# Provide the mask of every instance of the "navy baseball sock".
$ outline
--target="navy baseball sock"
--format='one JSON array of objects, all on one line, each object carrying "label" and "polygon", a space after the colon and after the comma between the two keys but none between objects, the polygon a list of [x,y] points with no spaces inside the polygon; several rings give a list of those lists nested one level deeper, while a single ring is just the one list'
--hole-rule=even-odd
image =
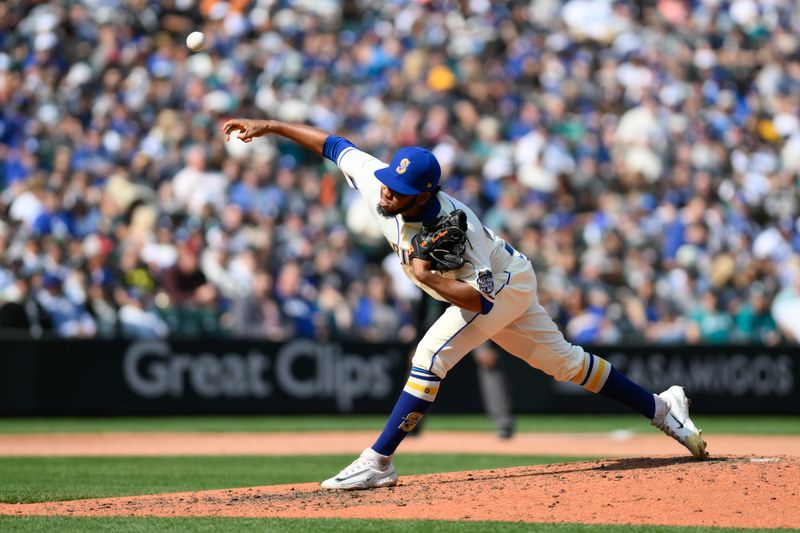
[{"label": "navy baseball sock", "polygon": [[581,369],[571,381],[594,393],[598,393],[627,405],[650,419],[655,415],[655,399],[652,393],[645,390],[618,371],[607,360],[585,351]]},{"label": "navy baseball sock", "polygon": [[647,391],[637,384],[628,379],[625,375],[618,371],[612,366],[607,379],[603,387],[599,390],[599,394],[616,400],[630,407],[639,412],[649,419],[653,419],[655,412],[655,399],[653,394]]},{"label": "navy baseball sock", "polygon": [[384,429],[371,449],[386,456],[392,455],[405,437],[423,417],[432,404],[438,391],[441,380],[431,372],[417,367],[412,367],[411,373],[407,382],[397,401]]}]

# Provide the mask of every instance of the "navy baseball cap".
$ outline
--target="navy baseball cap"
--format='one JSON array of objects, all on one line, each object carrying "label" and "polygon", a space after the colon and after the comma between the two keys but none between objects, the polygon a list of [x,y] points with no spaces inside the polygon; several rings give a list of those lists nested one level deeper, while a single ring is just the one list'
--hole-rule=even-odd
[{"label": "navy baseball cap", "polygon": [[415,195],[432,191],[438,186],[441,175],[440,165],[432,153],[420,147],[405,147],[398,150],[391,159],[388,167],[375,171],[375,177],[393,191],[406,195]]}]

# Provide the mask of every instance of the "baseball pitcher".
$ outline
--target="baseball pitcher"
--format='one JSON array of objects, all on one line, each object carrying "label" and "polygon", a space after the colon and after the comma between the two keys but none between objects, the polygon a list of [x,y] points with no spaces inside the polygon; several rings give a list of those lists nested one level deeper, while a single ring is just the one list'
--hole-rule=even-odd
[{"label": "baseball pitcher", "polygon": [[402,440],[430,408],[447,373],[467,354],[489,338],[510,353],[561,381],[572,381],[590,391],[610,397],[645,415],[651,423],[686,447],[699,460],[708,456],[702,434],[689,417],[688,401],[681,386],[674,386],[658,395],[648,392],[615,369],[609,362],[567,341],[537,299],[537,280],[530,260],[484,225],[469,208],[439,189],[440,167],[432,153],[419,147],[404,147],[397,151],[388,164],[355,147],[350,141],[311,126],[270,120],[230,119],[222,127],[228,140],[234,134],[245,142],[267,134],[282,136],[331,160],[341,169],[347,182],[375,208],[371,214],[400,261],[407,277],[432,297],[451,304],[423,336],[413,356],[411,373],[381,435],[351,464],[335,476],[322,482],[322,487],[330,489],[363,489],[396,485],[398,477],[391,459]]}]

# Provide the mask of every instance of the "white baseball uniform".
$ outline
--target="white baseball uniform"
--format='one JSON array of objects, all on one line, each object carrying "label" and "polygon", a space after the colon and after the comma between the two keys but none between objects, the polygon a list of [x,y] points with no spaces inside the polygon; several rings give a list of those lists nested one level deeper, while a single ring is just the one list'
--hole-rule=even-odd
[{"label": "white baseball uniform", "polygon": [[[489,338],[507,351],[561,381],[580,379],[601,382],[610,369],[586,369],[588,358],[582,348],[568,343],[553,321],[538,301],[536,276],[529,260],[489,229],[483,226],[475,214],[465,205],[442,191],[435,196],[440,206],[439,216],[460,208],[466,213],[468,222],[465,264],[459,270],[443,272],[442,275],[466,282],[480,292],[485,301],[484,309],[491,308],[483,315],[451,305],[430,328],[417,346],[412,362],[414,366],[428,370],[442,378],[467,354]],[[375,171],[389,165],[351,145],[339,153],[335,162],[345,175],[350,186],[356,188],[372,208],[379,203],[382,183],[373,175]],[[403,271],[410,280],[437,300],[447,300],[417,280],[410,264],[409,251],[412,237],[420,231],[422,222],[405,221],[401,214],[388,219],[372,211],[383,234],[402,263]]]}]

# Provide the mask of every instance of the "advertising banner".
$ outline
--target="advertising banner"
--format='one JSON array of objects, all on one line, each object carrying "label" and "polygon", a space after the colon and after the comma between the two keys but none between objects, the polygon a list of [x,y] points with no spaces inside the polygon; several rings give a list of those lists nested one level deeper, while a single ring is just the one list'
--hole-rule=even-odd
[{"label": "advertising banner", "polygon": [[0,414],[175,414],[206,413],[314,413],[383,412],[392,405],[402,386],[402,377],[405,373],[407,351],[388,345],[322,343],[301,339],[281,344],[244,341],[35,341],[1,341],[3,348],[0,357]]},{"label": "advertising banner", "polygon": [[[202,341],[144,341],[0,340],[0,416],[55,415],[276,414],[389,413],[407,377],[409,346],[377,344],[324,342],[299,339],[282,343],[224,340]],[[800,351],[797,347],[688,346],[682,347],[660,347],[588,348],[592,352],[607,358],[621,371],[650,391],[659,392],[674,384],[683,385],[693,402],[693,412],[728,414],[800,414]],[[626,408],[570,383],[559,383],[510,355],[500,360],[507,375],[516,413],[622,413]],[[433,412],[478,413],[483,410],[475,362],[468,355],[444,380]]]}]

